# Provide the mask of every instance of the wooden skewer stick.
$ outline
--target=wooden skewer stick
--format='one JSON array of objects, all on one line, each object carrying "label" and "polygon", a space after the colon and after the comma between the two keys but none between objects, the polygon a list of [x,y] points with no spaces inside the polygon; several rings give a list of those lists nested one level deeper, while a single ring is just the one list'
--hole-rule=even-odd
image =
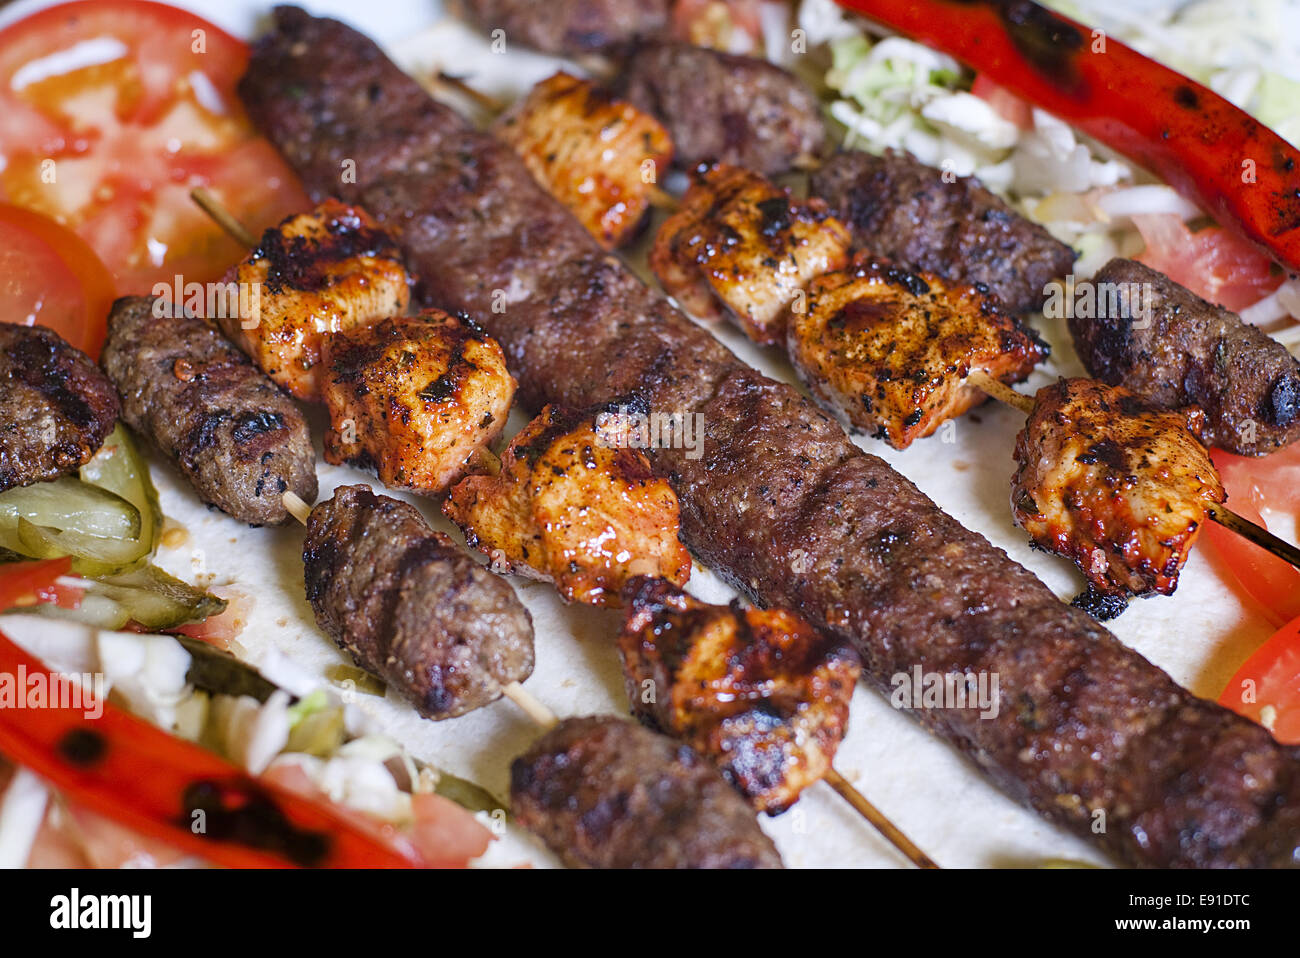
[{"label": "wooden skewer stick", "polygon": [[[823,776],[824,780],[906,857],[920,868],[932,869],[940,867],[927,856],[837,771],[832,768]],[[502,687],[502,693],[543,730],[548,731],[559,724],[559,719],[548,707],[529,692],[515,680]],[[287,491],[281,496],[285,506],[296,519],[305,524],[312,508],[292,491]]]},{"label": "wooden skewer stick", "polygon": [[[1207,517],[1266,550],[1300,570],[1300,549],[1270,532],[1266,529],[1222,505],[1216,505],[1207,510]],[[981,371],[972,371],[967,377],[966,382],[991,396],[1028,414],[1033,410],[1036,401]]]},{"label": "wooden skewer stick", "polygon": [[486,112],[494,116],[504,112],[506,105],[499,100],[477,89],[460,77],[439,70],[434,76],[435,81],[440,85],[458,92]]},{"label": "wooden skewer stick", "polygon": [[214,197],[202,186],[191,191],[190,195],[193,201],[234,239],[246,248],[255,248],[258,242],[257,238]]},{"label": "wooden skewer stick", "polygon": [[940,867],[921,850],[832,766],[823,776],[824,781],[858,812],[872,824],[883,836],[920,869],[936,869]]}]

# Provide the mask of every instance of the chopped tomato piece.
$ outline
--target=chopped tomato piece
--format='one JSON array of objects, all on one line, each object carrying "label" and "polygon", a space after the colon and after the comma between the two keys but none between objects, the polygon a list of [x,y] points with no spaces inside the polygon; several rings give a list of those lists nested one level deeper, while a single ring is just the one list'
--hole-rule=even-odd
[{"label": "chopped tomato piece", "polygon": [[58,584],[57,579],[61,576],[68,575],[71,568],[71,556],[53,559],[0,564],[0,611],[22,606],[50,603],[73,609],[79,606],[83,590]]},{"label": "chopped tomato piece", "polygon": [[[1275,626],[1300,616],[1300,572],[1283,560],[1216,523],[1209,523],[1204,531],[1204,542],[1222,561],[1223,570],[1236,584],[1239,590],[1260,605],[1263,612]],[[1267,527],[1260,510],[1297,514],[1296,489],[1300,489],[1300,444],[1260,459],[1236,456],[1219,450],[1211,451],[1229,497],[1227,504],[1233,511],[1258,524]]]},{"label": "chopped tomato piece", "polygon": [[1260,647],[1231,679],[1220,699],[1220,704],[1269,728],[1277,740],[1285,744],[1300,744],[1300,617],[1290,622]]},{"label": "chopped tomato piece", "polygon": [[1034,125],[1031,104],[995,83],[986,74],[980,73],[975,76],[971,90],[973,95],[986,101],[999,116],[1023,130],[1031,129]]},{"label": "chopped tomato piece", "polygon": [[9,204],[0,203],[0,321],[28,325],[40,325],[53,329],[74,346],[96,359],[105,337],[107,315],[116,292],[113,279],[91,248],[78,236],[47,217]]},{"label": "chopped tomato piece", "polygon": [[1269,257],[1248,241],[1222,227],[1214,226],[1192,231],[1176,214],[1145,214],[1132,217],[1147,247],[1137,258],[1147,265],[1160,271],[1206,300],[1236,312],[1260,300],[1276,289],[1283,280],[1281,273],[1275,270]]}]

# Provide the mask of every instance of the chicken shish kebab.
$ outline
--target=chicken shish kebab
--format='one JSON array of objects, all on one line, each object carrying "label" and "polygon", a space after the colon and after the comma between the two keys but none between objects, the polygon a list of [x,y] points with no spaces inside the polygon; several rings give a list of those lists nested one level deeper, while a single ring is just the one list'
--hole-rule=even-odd
[{"label": "chicken shish kebab", "polygon": [[792,74],[763,59],[726,53],[687,44],[655,42],[638,48],[620,67],[620,94],[664,123],[674,143],[677,163],[688,170],[705,161],[742,166],[770,176],[813,162],[825,146],[826,133],[817,96]]},{"label": "chicken shish kebab", "polygon": [[902,449],[985,400],[984,394],[963,381],[972,370],[982,371],[1000,381],[1021,381],[1048,355],[1049,348],[1034,331],[1000,309],[996,302],[970,285],[950,284],[931,274],[915,273],[897,265],[860,254],[849,269],[824,275],[812,282],[806,310],[791,315],[786,346],[794,367],[816,397],[852,426]]},{"label": "chicken shish kebab", "polygon": [[733,166],[719,165],[701,171],[683,199],[679,210],[662,224],[649,255],[649,263],[662,285],[687,311],[700,318],[716,318],[726,313],[756,342],[767,345],[783,341],[789,313],[803,309],[806,286],[814,278],[848,263],[849,234],[818,199],[799,201],[758,174]]},{"label": "chicken shish kebab", "polygon": [[217,319],[222,329],[272,379],[297,399],[320,402],[322,396],[320,372],[323,342],[333,334],[407,312],[410,296],[409,279],[394,242],[364,211],[329,198],[312,210],[289,218],[265,232],[250,254],[227,274],[226,280],[260,292],[231,316]]},{"label": "chicken shish kebab", "polygon": [[1204,419],[1200,410],[1158,411],[1144,405],[1131,392],[1088,379],[1063,379],[1038,391],[1028,420],[1016,438],[1015,457],[1019,466],[1012,480],[1011,504],[1015,522],[1025,530],[1036,545],[1076,561],[1094,591],[1103,595],[1173,593],[1179,574],[1211,510],[1227,497],[1208,452],[1197,437]]},{"label": "chicken shish kebab", "polygon": [[[526,401],[584,407],[639,391],[652,406],[705,415],[710,430],[698,459],[675,447],[649,450],[654,468],[670,478],[681,503],[684,540],[709,566],[765,605],[800,608],[816,628],[855,644],[866,678],[880,687],[920,662],[938,673],[978,668],[999,674],[1002,694],[1020,705],[989,718],[921,705],[916,718],[969,755],[1014,797],[1125,862],[1153,867],[1292,864],[1300,847],[1300,755],[1250,720],[1191,694],[1084,613],[1061,602],[1029,572],[945,513],[886,463],[858,449],[832,419],[789,387],[762,377],[616,262],[537,184],[513,151],[435,101],[368,39],[345,25],[291,8],[278,8],[270,32],[258,40],[239,90],[249,114],[313,191],[339,190],[338,164],[351,157],[366,176],[341,189],[380,219],[407,223],[398,240],[432,300],[479,315],[508,354]],[[549,803],[567,816],[587,811],[554,790]],[[491,311],[493,290],[510,288],[514,294],[505,313]],[[1105,833],[1093,831],[1094,808],[1108,811]]]},{"label": "chicken shish kebab", "polygon": [[758,810],[777,815],[795,802],[803,789],[827,773],[847,726],[850,700],[861,668],[855,652],[821,635],[799,616],[784,609],[763,610],[706,604],[661,578],[637,577],[624,590],[627,615],[619,640],[628,694],[634,714],[650,727],[668,733],[716,761],[725,776]]},{"label": "chicken shish kebab", "polygon": [[368,671],[384,680],[412,701],[420,715],[437,720],[458,716],[499,699],[504,685],[524,680],[532,671],[534,660],[532,619],[507,583],[472,560],[450,538],[431,529],[414,506],[373,492],[364,484],[336,488],[333,497],[316,505],[310,512],[303,549],[306,594],[321,629]]},{"label": "chicken shish kebab", "polygon": [[570,209],[607,250],[620,246],[632,239],[644,221],[656,192],[655,185],[672,158],[673,146],[666,130],[652,117],[600,90],[591,82],[560,72],[540,82],[493,125],[495,134],[516,149],[537,181]]},{"label": "chicken shish kebab", "polygon": [[[406,309],[410,280],[384,235],[365,211],[330,200],[311,213],[290,217],[267,233],[244,265],[261,263],[268,248],[286,251],[276,259],[280,276],[309,276],[321,260],[339,265],[333,279],[303,281],[299,286],[275,285],[263,313],[272,312],[271,337],[305,319],[298,327],[297,342],[310,345],[311,387],[327,407],[331,422],[323,443],[326,462],[374,469],[386,486],[437,495],[466,473],[495,460],[487,447],[504,428],[516,388],[499,345],[468,317],[429,309],[417,315],[380,315],[372,310]],[[196,190],[192,198],[236,238],[242,229],[213,198]],[[274,351],[256,349],[261,323],[246,338],[257,361],[276,364]],[[347,321],[323,322],[321,317],[331,312]],[[392,293],[374,298],[375,289]]]},{"label": "chicken shish kebab", "polygon": [[1122,307],[1114,310],[1098,296],[1098,309],[1072,309],[1069,324],[1077,351],[1091,374],[1112,385],[1122,385],[1154,407],[1170,410],[1195,404],[1205,411],[1204,437],[1209,444],[1241,455],[1262,456],[1300,439],[1300,362],[1281,344],[1230,311],[1211,304],[1154,269],[1132,260],[1113,259],[1092,278],[1095,289],[1141,290],[1142,321]]},{"label": "chicken shish kebab", "polygon": [[89,461],[111,431],[121,410],[116,390],[90,358],[45,327],[0,323],[0,386],[4,395],[3,417],[0,423],[0,491],[54,479],[72,472]]},{"label": "chicken shish kebab", "polygon": [[1024,218],[972,177],[956,177],[922,163],[909,154],[890,151],[879,157],[858,150],[839,153],[811,176],[810,192],[824,199],[850,229],[856,246],[915,270],[929,272],[953,284],[983,284],[1008,312],[1017,313],[1038,308],[1046,301],[1048,283],[1069,273],[1076,254],[1040,226]]},{"label": "chicken shish kebab", "polygon": [[503,455],[499,475],[468,477],[452,488],[442,511],[464,531],[468,545],[488,555],[495,571],[519,573],[552,582],[565,600],[600,606],[619,606],[623,584],[634,574],[655,574],[680,585],[690,577],[692,559],[677,537],[680,523],[678,499],[667,481],[655,475],[642,451],[621,444],[623,437],[601,431],[596,411],[574,411],[548,406],[516,435]]},{"label": "chicken shish kebab", "polygon": [[386,485],[433,495],[444,491],[473,465],[473,460],[504,428],[516,387],[499,345],[469,318],[429,309],[417,315],[391,318],[331,335],[323,344],[322,392],[330,414],[330,427],[325,439],[325,458],[328,463],[372,466]]},{"label": "chicken shish kebab", "polygon": [[565,719],[513,762],[511,769],[511,806],[516,822],[536,835],[569,866],[597,868],[780,868],[782,860],[771,841],[760,829],[752,809],[712,763],[689,746],[622,719],[609,716]]},{"label": "chicken shish kebab", "polygon": [[181,306],[143,297],[127,297],[116,302],[108,319],[108,336],[100,362],[121,397],[123,421],[149,439],[180,469],[202,500],[243,521],[254,525],[283,523],[289,516],[281,497],[286,490],[311,501],[317,494],[315,458],[307,425],[297,406],[237,349],[203,321],[185,313]]}]

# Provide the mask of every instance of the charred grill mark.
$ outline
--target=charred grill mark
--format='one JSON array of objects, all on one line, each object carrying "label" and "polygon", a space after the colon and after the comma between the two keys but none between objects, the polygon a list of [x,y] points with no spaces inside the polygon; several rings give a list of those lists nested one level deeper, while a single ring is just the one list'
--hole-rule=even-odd
[{"label": "charred grill mark", "polygon": [[97,732],[84,728],[78,728],[70,731],[59,740],[56,747],[60,755],[70,763],[80,767],[86,767],[99,763],[108,752],[108,744],[105,738]]},{"label": "charred grill mark", "polygon": [[249,411],[240,414],[234,418],[234,426],[232,432],[232,437],[236,443],[242,446],[267,433],[282,430],[284,426],[284,418],[278,413],[263,411]]},{"label": "charred grill mark", "polygon": [[[300,828],[293,824],[270,793],[250,783],[204,780],[188,785],[181,798],[183,809],[174,824],[211,841],[232,843],[277,854],[302,867],[318,867],[326,862],[334,845],[330,834]],[[192,825],[200,812],[204,817],[206,828],[195,832]]]}]

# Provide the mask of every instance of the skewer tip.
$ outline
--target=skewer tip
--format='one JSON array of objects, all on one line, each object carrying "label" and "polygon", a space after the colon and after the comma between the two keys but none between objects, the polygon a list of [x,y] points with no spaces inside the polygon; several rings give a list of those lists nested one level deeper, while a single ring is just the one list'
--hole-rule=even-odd
[{"label": "skewer tip", "polygon": [[292,491],[285,491],[282,495],[282,502],[289,513],[302,524],[306,525],[312,509],[310,505]]},{"label": "skewer tip", "polygon": [[559,720],[552,711],[529,692],[518,682],[513,681],[502,687],[502,694],[524,712],[528,717],[545,730],[549,730],[559,724]]}]

